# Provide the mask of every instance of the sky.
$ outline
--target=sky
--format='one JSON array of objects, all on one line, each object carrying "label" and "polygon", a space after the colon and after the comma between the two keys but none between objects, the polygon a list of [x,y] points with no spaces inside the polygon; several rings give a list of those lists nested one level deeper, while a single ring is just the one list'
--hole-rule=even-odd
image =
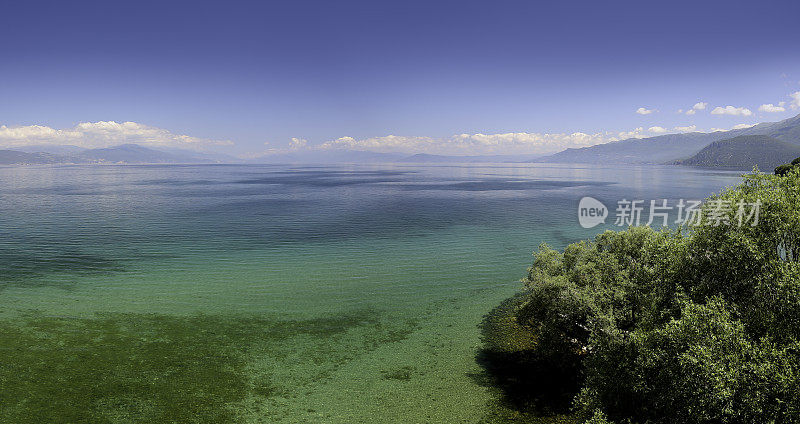
[{"label": "sky", "polygon": [[343,148],[362,150],[468,154],[544,153],[621,139],[690,131],[709,131],[784,119],[800,113],[800,2],[642,1],[348,1],[101,1],[49,2],[32,0],[3,3],[0,30],[0,147],[47,143],[102,147],[126,142],[219,151],[248,157],[297,150]]}]

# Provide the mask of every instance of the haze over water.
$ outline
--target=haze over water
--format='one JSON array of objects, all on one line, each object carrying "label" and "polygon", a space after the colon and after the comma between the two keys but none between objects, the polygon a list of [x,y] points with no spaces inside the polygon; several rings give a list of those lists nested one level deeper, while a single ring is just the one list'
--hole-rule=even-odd
[{"label": "haze over water", "polygon": [[[21,366],[38,370],[25,390],[65,401],[100,380],[121,376],[135,360],[154,364],[147,375],[130,375],[122,386],[95,393],[70,415],[53,410],[33,417],[22,408],[0,411],[1,420],[31,421],[56,417],[63,423],[89,416],[112,422],[170,417],[258,422],[368,422],[393,417],[404,422],[477,422],[490,418],[496,403],[492,389],[482,385],[475,355],[480,347],[478,326],[483,315],[518,290],[533,251],[542,241],[558,248],[613,227],[613,210],[620,199],[701,199],[739,181],[739,173],[674,167],[613,167],[518,164],[422,166],[391,164],[370,166],[85,166],[0,168],[0,335],[16,353],[0,374],[7,384]],[[584,196],[596,197],[612,210],[607,224],[586,231],[577,224],[577,203]],[[71,389],[40,386],[58,372],[82,376]],[[0,400],[23,396],[6,385],[0,392]],[[109,359],[93,365],[85,363],[93,354]],[[179,404],[182,410],[170,411],[170,402]]]}]

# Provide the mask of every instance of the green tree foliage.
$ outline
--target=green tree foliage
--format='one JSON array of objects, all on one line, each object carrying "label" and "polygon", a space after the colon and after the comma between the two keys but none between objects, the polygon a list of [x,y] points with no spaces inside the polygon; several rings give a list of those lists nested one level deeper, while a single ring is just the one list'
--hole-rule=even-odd
[{"label": "green tree foliage", "polygon": [[790,171],[796,167],[792,164],[784,164],[775,168],[774,173],[776,175],[780,176],[784,176],[790,172]]},{"label": "green tree foliage", "polygon": [[795,159],[789,164],[781,165],[775,168],[774,173],[776,175],[782,176],[786,176],[790,172],[800,166],[800,157]]},{"label": "green tree foliage", "polygon": [[[646,227],[635,227],[619,232],[604,232],[593,240],[570,244],[562,253],[541,245],[525,280],[525,290],[516,299],[515,315],[520,326],[530,332],[532,357],[575,364],[580,378],[574,403],[575,411],[589,423],[800,423],[800,196],[800,171],[794,170],[782,177],[757,173],[746,176],[742,185],[708,198],[703,207],[704,220],[700,226],[669,231],[655,231]],[[759,204],[758,220],[748,214]]]}]

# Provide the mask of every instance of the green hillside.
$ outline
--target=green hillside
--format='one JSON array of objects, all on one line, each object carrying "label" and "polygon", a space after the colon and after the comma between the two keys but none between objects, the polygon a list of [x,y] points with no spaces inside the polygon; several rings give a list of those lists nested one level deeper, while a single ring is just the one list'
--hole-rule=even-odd
[{"label": "green hillside", "polygon": [[737,168],[750,170],[755,166],[762,170],[771,170],[780,165],[789,162],[800,155],[800,146],[790,144],[773,137],[765,135],[746,135],[713,142],[691,157],[677,162],[678,164],[691,166]]}]

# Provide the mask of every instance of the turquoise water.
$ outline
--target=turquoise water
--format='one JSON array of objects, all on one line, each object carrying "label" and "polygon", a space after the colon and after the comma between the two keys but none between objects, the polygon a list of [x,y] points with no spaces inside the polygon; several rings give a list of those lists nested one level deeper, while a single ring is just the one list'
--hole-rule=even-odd
[{"label": "turquoise water", "polygon": [[[518,289],[533,250],[543,241],[557,247],[613,227],[612,222],[586,230],[577,223],[577,201],[588,194],[613,209],[619,199],[700,199],[740,180],[738,173],[674,167],[615,167],[512,164],[451,166],[396,166],[85,166],[0,168],[0,340],[6,361],[0,368],[0,421],[9,422],[474,422],[491,421],[495,392],[481,383],[475,355],[480,346],[478,326],[484,313]],[[66,376],[60,384],[46,384],[58,374]]]}]

